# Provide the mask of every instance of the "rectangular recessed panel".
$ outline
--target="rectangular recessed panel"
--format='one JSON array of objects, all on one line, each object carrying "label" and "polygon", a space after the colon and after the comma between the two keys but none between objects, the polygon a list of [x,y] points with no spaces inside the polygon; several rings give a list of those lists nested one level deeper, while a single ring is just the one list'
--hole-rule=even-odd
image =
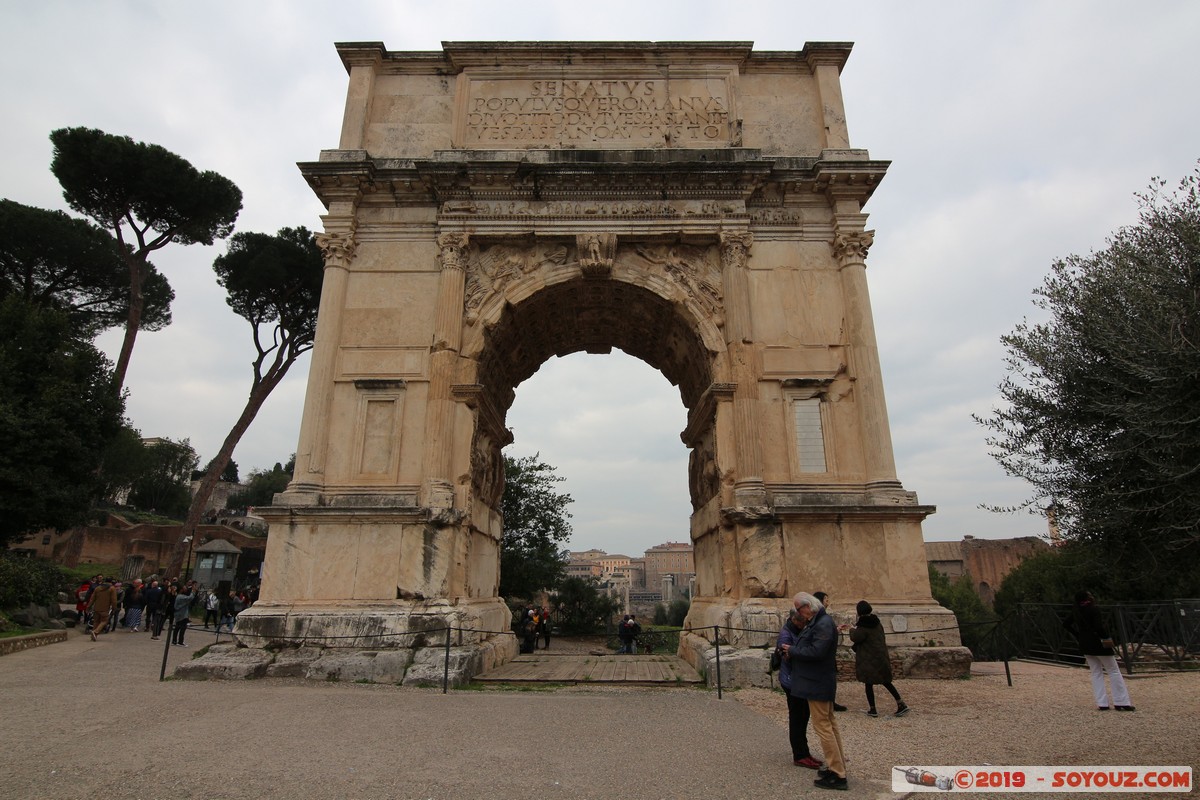
[{"label": "rectangular recessed panel", "polygon": [[799,460],[800,471],[807,473],[823,473],[827,471],[823,433],[821,419],[820,398],[793,401],[795,420],[796,443]]}]

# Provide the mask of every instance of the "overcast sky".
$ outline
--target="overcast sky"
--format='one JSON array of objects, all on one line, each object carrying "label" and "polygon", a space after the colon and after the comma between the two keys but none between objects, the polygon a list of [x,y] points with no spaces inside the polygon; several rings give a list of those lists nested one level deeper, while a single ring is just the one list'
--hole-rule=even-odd
[{"label": "overcast sky", "polygon": [[[1005,355],[998,338],[1032,312],[1031,295],[1054,259],[1102,247],[1109,232],[1136,219],[1135,195],[1156,175],[1174,181],[1193,169],[1200,152],[1200,74],[1195,55],[1200,2],[768,2],[606,3],[225,1],[88,3],[42,0],[0,4],[0,64],[5,122],[0,127],[0,195],[32,206],[67,209],[49,166],[51,129],[84,125],[158,144],[236,182],[245,194],[237,230],[270,232],[297,224],[320,230],[321,207],[294,165],[337,146],[348,78],[333,47],[336,41],[381,41],[390,50],[440,50],[442,41],[553,40],[752,41],[757,50],[800,50],[807,41],[852,41],[856,45],[841,78],[852,145],[893,164],[866,209],[876,236],[867,264],[900,480],[939,511],[923,525],[927,540],[1043,534],[1043,520],[983,512],[979,503],[1011,503],[1025,497],[1023,484],[1007,478],[987,453],[982,430],[970,420],[995,405]],[[687,452],[679,438],[686,417],[677,390],[646,364],[618,352],[553,359],[520,388],[508,421],[516,436],[510,455],[540,454],[567,480],[560,486],[575,498],[573,548],[640,554],[646,547],[688,536]],[[140,334],[130,367],[128,416],[144,435],[189,439],[205,461],[212,457],[240,412],[249,388],[252,350],[247,323],[228,310],[210,267],[218,246],[167,247],[152,258],[175,288],[174,323],[162,332]],[[308,362],[305,358],[274,393],[233,455],[243,473],[284,461],[296,448]],[[120,331],[104,335],[99,344],[115,358]]]}]

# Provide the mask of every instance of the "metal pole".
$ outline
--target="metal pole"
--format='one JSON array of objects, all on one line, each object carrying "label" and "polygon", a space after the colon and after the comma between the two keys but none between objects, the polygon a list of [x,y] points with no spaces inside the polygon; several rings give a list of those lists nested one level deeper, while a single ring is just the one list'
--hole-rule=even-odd
[{"label": "metal pole", "polygon": [[160,682],[165,680],[165,673],[170,645],[172,640],[173,618],[173,614],[168,619],[167,631],[168,635],[164,644],[164,651],[162,659],[162,664],[160,670]]},{"label": "metal pole", "polygon": [[718,695],[718,700],[722,699],[721,669],[720,664],[720,634],[718,625],[713,625],[714,635],[714,641],[716,652],[716,676]]},{"label": "metal pole", "polygon": [[1133,675],[1133,661],[1127,648],[1127,644],[1129,640],[1126,624],[1124,609],[1121,608],[1116,611],[1120,641],[1119,648],[1122,660],[1125,664],[1128,675]]},{"label": "metal pole", "polygon": [[446,630],[445,649],[444,675],[443,684],[443,694],[448,693],[448,675],[451,640],[451,627],[447,626]]}]

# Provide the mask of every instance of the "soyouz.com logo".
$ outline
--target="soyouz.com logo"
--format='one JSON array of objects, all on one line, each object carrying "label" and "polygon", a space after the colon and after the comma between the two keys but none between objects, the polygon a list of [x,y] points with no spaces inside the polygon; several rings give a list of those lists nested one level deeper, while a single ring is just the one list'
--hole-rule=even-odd
[{"label": "soyouz.com logo", "polygon": [[894,766],[892,773],[892,790],[898,792],[1058,792],[1077,793],[1190,792],[1192,787],[1192,766],[985,766]]}]

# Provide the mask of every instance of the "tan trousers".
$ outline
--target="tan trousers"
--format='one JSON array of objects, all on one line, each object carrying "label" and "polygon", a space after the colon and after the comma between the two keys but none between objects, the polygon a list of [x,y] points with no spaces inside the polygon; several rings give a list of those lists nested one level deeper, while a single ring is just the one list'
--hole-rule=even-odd
[{"label": "tan trousers", "polygon": [[846,773],[842,742],[833,709],[833,701],[808,700],[812,728],[820,742],[827,769],[835,773],[838,777],[845,778]]},{"label": "tan trousers", "polygon": [[108,623],[110,614],[110,610],[107,609],[102,611],[93,607],[93,624],[91,629],[92,633],[99,635],[103,632]]}]

